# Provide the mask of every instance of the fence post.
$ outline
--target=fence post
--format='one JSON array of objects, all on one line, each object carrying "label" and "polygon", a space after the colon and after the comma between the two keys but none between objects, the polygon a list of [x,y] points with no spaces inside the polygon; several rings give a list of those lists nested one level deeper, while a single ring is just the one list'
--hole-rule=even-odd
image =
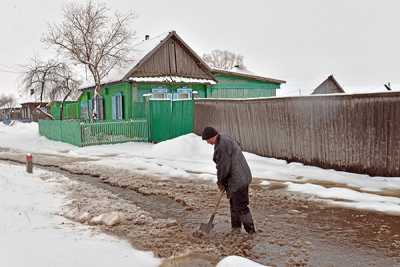
[{"label": "fence post", "polygon": [[33,163],[32,154],[28,153],[26,156],[26,169],[27,173],[33,173]]},{"label": "fence post", "polygon": [[144,98],[145,106],[144,104],[145,116],[147,121],[147,125],[148,131],[147,130],[148,138],[148,142],[152,142],[152,119],[150,103],[150,99],[152,95],[153,94],[146,94],[145,93]]}]

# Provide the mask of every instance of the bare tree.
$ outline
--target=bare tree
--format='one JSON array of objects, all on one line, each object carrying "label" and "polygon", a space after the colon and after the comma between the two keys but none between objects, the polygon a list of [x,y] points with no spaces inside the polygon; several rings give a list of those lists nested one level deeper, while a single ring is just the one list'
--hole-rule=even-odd
[{"label": "bare tree", "polygon": [[57,74],[56,79],[54,82],[55,86],[51,92],[52,98],[54,99],[58,99],[62,97],[62,101],[60,111],[60,120],[63,120],[65,102],[68,98],[75,99],[79,96],[80,92],[79,91],[79,87],[82,83],[80,81],[74,78],[74,74],[66,64],[62,64],[62,66],[59,70]]},{"label": "bare tree", "polygon": [[23,86],[25,90],[28,94],[33,95],[39,96],[40,102],[41,104],[45,98],[47,100],[52,100],[53,91],[56,86],[55,82],[58,78],[58,74],[63,67],[64,63],[62,63],[52,60],[47,61],[43,61],[37,58],[33,58],[31,64],[23,67],[25,68],[23,79]]},{"label": "bare tree", "polygon": [[97,3],[92,0],[90,0],[84,4],[78,3],[70,3],[65,6],[63,12],[63,22],[59,24],[54,24],[50,25],[47,33],[42,40],[49,45],[54,46],[71,60],[76,63],[81,64],[87,67],[92,76],[95,86],[94,109],[94,115],[98,114],[97,109],[97,97],[100,92],[102,80],[106,77],[113,68],[117,66],[121,67],[129,61],[130,44],[132,39],[136,34],[129,29],[129,23],[134,17],[132,13],[124,14],[115,13],[112,17],[110,11],[104,3]]},{"label": "bare tree", "polygon": [[13,108],[11,107],[15,106],[15,101],[16,103],[15,97],[11,95],[1,95],[0,98],[0,108],[2,107],[9,108]]},{"label": "bare tree", "polygon": [[225,70],[229,70],[236,66],[240,66],[240,67],[244,68],[243,60],[243,56],[234,53],[226,50],[220,50],[216,49],[216,50],[211,51],[211,53],[203,55],[203,60],[211,67]]},{"label": "bare tree", "polygon": [[[3,119],[8,118],[10,118],[13,111],[12,109],[15,105],[16,101],[14,96],[10,95],[1,95],[0,98],[0,108],[4,108],[6,109],[2,111],[5,116]],[[1,114],[0,116],[1,118]]]},{"label": "bare tree", "polygon": [[[75,99],[79,94],[79,87],[81,83],[78,79],[76,79],[74,74],[67,64],[68,63],[60,62],[53,60],[43,61],[36,58],[32,60],[32,65],[26,66],[26,71],[24,75],[23,83],[26,90],[31,94],[40,94],[40,102],[42,103],[43,99],[53,101],[62,99],[61,110],[61,118],[62,120],[63,109],[65,101],[69,98]],[[46,115],[50,117],[48,113]]]}]

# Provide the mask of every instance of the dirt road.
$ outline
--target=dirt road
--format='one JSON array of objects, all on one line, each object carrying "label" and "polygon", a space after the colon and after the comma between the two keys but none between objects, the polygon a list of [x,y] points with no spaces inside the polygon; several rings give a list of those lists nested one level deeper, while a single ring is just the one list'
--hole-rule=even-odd
[{"label": "dirt road", "polygon": [[[48,155],[35,155],[36,166],[40,163],[45,168],[62,173],[76,182],[68,186],[67,190],[71,201],[65,212],[66,216],[87,223],[95,216],[117,211],[122,217],[114,226],[98,225],[101,230],[128,240],[136,248],[152,251],[161,258],[188,253],[195,253],[214,263],[226,255],[240,255],[269,266],[400,266],[400,222],[399,217],[370,212],[332,207],[320,202],[312,201],[312,196],[287,192],[282,184],[274,183],[269,186],[262,186],[258,180],[254,181],[251,187],[251,206],[258,232],[253,238],[244,233],[237,235],[230,235],[228,200],[224,199],[217,217],[215,230],[210,236],[194,237],[193,232],[198,229],[200,223],[207,221],[218,194],[215,184],[205,181],[159,177],[150,174],[145,176],[107,167],[95,167],[89,159],[63,157]],[[3,150],[0,154],[0,159],[15,162],[23,161],[23,154]]]}]

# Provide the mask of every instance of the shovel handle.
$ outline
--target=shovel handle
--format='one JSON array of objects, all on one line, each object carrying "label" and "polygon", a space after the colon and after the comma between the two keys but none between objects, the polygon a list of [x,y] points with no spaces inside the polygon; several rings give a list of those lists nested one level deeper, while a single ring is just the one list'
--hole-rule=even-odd
[{"label": "shovel handle", "polygon": [[217,214],[216,213],[218,209],[223,196],[225,192],[224,190],[222,191],[221,191],[220,195],[217,201],[216,205],[214,209],[213,214]]}]

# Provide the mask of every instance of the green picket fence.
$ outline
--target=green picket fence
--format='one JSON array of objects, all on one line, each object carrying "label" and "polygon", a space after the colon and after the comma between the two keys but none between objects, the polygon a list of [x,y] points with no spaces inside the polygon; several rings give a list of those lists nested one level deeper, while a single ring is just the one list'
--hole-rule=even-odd
[{"label": "green picket fence", "polygon": [[134,119],[130,120],[115,121],[104,121],[94,122],[79,120],[39,120],[39,134],[53,140],[69,143],[78,146],[84,146],[104,144],[112,144],[132,141],[145,142],[160,142],[186,134],[191,133],[193,129],[193,113],[194,107],[193,100],[151,100],[146,103],[137,104],[135,109],[131,112]]},{"label": "green picket fence", "polygon": [[105,144],[110,144],[133,141],[147,142],[149,140],[148,133],[148,126],[146,120],[117,121],[97,122],[94,123],[90,122],[81,122],[77,120],[39,120],[39,134],[52,140],[66,142],[78,146],[83,146]]},{"label": "green picket fence", "polygon": [[146,120],[135,120],[133,121],[113,121],[107,122],[85,123],[81,124],[82,146],[104,144],[110,144],[126,142],[131,141],[137,141],[148,142],[148,128]]}]

